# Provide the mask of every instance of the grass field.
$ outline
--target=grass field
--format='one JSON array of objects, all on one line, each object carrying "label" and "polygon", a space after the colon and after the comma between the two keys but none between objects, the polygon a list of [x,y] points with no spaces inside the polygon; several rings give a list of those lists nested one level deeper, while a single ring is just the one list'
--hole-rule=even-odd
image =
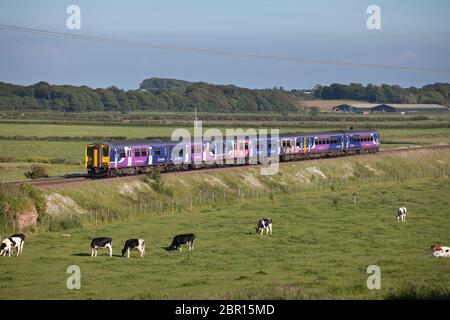
[{"label": "grass field", "polygon": [[[65,237],[58,233],[37,234],[28,237],[23,254],[17,258],[0,258],[0,299],[114,299],[217,298],[319,299],[450,298],[449,260],[430,257],[429,247],[433,242],[450,243],[448,232],[450,179],[443,177],[406,180],[401,185],[396,182],[373,183],[365,185],[351,185],[334,190],[278,195],[271,199],[236,202],[233,206],[185,210],[173,214],[138,216],[129,221],[66,231],[71,237]],[[173,234],[193,231],[197,236],[196,251],[168,252],[163,248],[169,245]],[[145,259],[138,258],[135,251],[130,259],[118,257],[123,241],[133,237],[142,237],[146,239],[147,253]],[[90,258],[89,239],[95,236],[112,236],[114,240],[114,255],[111,259],[103,252],[96,258]],[[81,269],[81,290],[66,289],[66,267],[77,264]],[[254,233],[256,219],[269,215],[274,221],[274,236],[259,236]],[[367,267],[375,264],[381,268],[381,290],[366,289]],[[395,210],[406,201],[409,212],[406,223],[396,223]],[[352,195],[356,191],[358,195],[357,205],[353,204]]]}]

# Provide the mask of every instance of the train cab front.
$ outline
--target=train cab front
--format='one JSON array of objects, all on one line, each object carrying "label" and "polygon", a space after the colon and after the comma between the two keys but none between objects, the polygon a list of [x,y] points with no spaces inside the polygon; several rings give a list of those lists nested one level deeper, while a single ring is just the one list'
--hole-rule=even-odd
[{"label": "train cab front", "polygon": [[85,163],[88,175],[91,177],[107,177],[109,173],[109,165],[110,161],[109,156],[109,145],[105,144],[90,144],[85,147]]}]

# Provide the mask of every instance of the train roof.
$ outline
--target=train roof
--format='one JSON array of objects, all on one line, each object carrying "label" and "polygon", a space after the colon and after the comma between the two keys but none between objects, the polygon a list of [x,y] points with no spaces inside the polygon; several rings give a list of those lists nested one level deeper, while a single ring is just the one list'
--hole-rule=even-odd
[{"label": "train roof", "polygon": [[176,144],[174,143],[177,143],[168,139],[128,139],[126,140],[113,140],[102,143],[111,145],[115,147],[124,147],[132,145],[133,146],[157,145],[159,145]]},{"label": "train roof", "polygon": [[283,133],[278,136],[282,137],[293,137],[305,135],[308,136],[331,135],[356,134],[370,133],[379,132],[376,130],[342,130],[338,131],[331,131],[311,132],[301,132],[287,133]]},{"label": "train roof", "polygon": [[[98,142],[102,144],[107,144],[111,145],[115,147],[138,146],[142,146],[151,145],[155,146],[158,145],[176,145],[179,141],[172,141],[169,139],[131,139],[127,140],[114,140]],[[301,132],[283,133],[278,136],[282,138],[290,137],[305,136],[335,135],[352,134],[352,135],[359,134],[379,132],[376,130],[343,130],[341,131],[333,131],[311,132]]]}]

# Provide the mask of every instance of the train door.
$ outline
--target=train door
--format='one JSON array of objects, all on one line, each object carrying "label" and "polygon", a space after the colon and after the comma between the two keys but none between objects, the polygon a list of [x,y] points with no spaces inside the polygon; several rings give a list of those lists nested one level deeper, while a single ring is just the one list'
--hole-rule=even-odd
[{"label": "train door", "polygon": [[125,152],[127,160],[127,166],[130,167],[132,166],[132,157],[131,148],[129,147],[124,147]]},{"label": "train door", "polygon": [[315,145],[315,137],[309,136],[311,137],[307,137],[307,148],[309,152],[313,149],[314,149]]},{"label": "train door", "polygon": [[148,147],[148,165],[152,165],[153,163],[153,152],[152,147]]},{"label": "train door", "polygon": [[114,158],[113,160],[114,162],[114,167],[117,168],[119,159],[119,153],[117,149],[118,148],[114,148],[113,154]]},{"label": "train door", "polygon": [[184,163],[190,163],[189,158],[190,157],[189,150],[189,148],[190,150],[189,145],[186,145],[182,148],[184,148]]}]

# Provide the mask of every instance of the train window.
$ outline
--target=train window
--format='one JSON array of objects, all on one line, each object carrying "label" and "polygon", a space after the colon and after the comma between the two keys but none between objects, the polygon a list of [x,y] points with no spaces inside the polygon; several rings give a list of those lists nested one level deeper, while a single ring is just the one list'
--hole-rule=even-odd
[{"label": "train window", "polygon": [[141,155],[142,157],[146,157],[147,155],[147,150],[145,149],[141,149]]},{"label": "train window", "polygon": [[140,157],[141,155],[141,150],[139,149],[135,149],[134,152],[134,156],[136,157]]},{"label": "train window", "polygon": [[120,149],[119,152],[119,157],[121,158],[125,158],[125,153],[124,149]]},{"label": "train window", "polygon": [[103,157],[108,157],[109,155],[109,148],[107,147],[103,147]]},{"label": "train window", "polygon": [[297,140],[296,142],[296,146],[299,147],[301,147],[301,140]]},{"label": "train window", "polygon": [[161,154],[161,150],[159,147],[154,149],[155,156],[160,156]]},{"label": "train window", "polygon": [[244,146],[245,150],[248,150],[249,148],[249,144],[247,143],[246,142]]}]

